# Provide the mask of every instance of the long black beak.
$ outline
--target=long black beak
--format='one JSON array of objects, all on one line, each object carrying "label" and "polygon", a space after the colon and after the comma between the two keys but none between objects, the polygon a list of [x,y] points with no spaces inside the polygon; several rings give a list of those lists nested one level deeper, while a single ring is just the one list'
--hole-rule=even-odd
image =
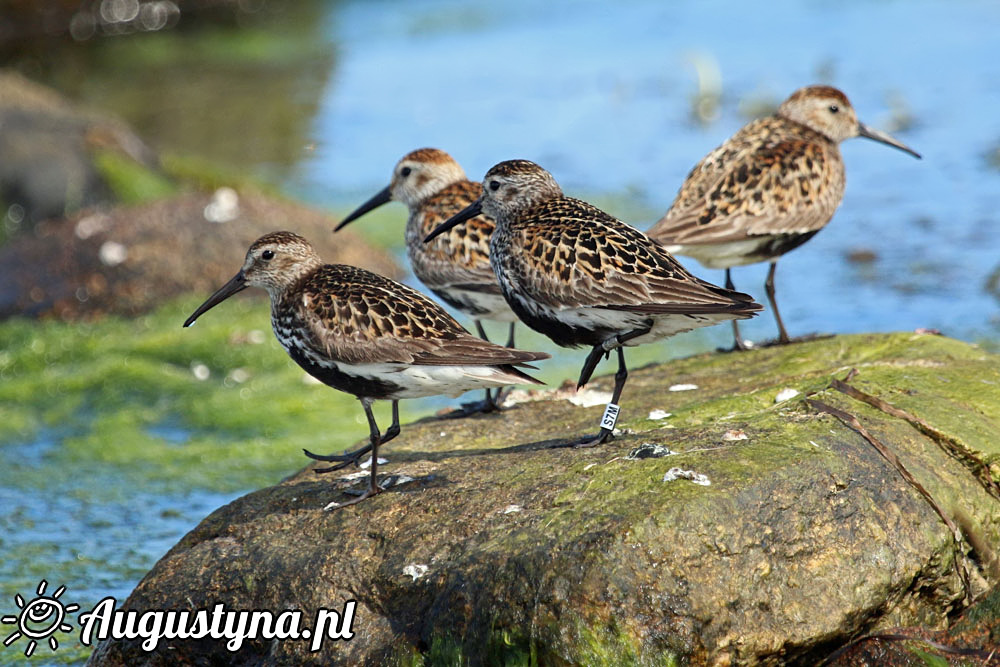
[{"label": "long black beak", "polygon": [[335,233],[351,222],[382,205],[391,201],[391,186],[387,186],[356,209],[345,218],[333,229]]},{"label": "long black beak", "polygon": [[480,198],[461,211],[456,214],[430,232],[422,241],[426,243],[443,233],[460,224],[480,214],[482,210],[482,198]]},{"label": "long black beak", "polygon": [[908,153],[921,160],[921,155],[887,133],[871,128],[860,122],[858,124],[858,135],[891,146]]},{"label": "long black beak", "polygon": [[233,295],[247,288],[248,286],[242,270],[213,294],[184,322],[183,327],[188,327],[192,325],[199,316]]}]

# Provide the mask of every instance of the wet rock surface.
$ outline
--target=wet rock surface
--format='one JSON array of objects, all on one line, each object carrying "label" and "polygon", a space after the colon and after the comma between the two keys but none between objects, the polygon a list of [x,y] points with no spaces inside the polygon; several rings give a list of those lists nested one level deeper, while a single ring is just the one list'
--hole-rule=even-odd
[{"label": "wet rock surface", "polygon": [[84,211],[69,218],[40,223],[32,233],[21,234],[0,248],[0,260],[6,269],[0,274],[0,318],[19,316],[90,319],[108,314],[131,316],[147,312],[173,297],[192,292],[208,296],[239,270],[249,244],[264,233],[286,228],[310,239],[327,262],[358,265],[395,278],[401,274],[389,252],[376,249],[354,233],[333,234],[334,219],[323,212],[257,192],[221,188],[213,193],[180,195],[147,204]]},{"label": "wet rock surface", "polygon": [[[816,664],[854,638],[908,626],[926,633],[961,632],[962,611],[998,583],[995,548],[1000,541],[1000,442],[1000,359],[967,344],[933,335],[893,334],[836,337],[737,354],[710,354],[633,371],[623,399],[622,436],[594,449],[550,448],[595,429],[603,408],[578,406],[559,398],[521,402],[500,415],[446,421],[429,419],[404,426],[402,434],[384,449],[385,473],[404,476],[388,492],[348,509],[322,509],[364,483],[363,476],[318,476],[309,468],[271,488],[261,489],[215,511],[164,556],[122,606],[135,610],[209,608],[222,601],[228,609],[302,609],[307,624],[319,608],[342,609],[347,600],[357,600],[352,641],[327,641],[313,654],[307,641],[248,641],[234,655],[222,641],[163,641],[152,655],[141,652],[138,640],[102,643],[90,660],[96,665],[192,663],[299,664],[635,664]],[[979,619],[961,636],[988,649],[997,623]],[[915,481],[911,483],[871,445],[875,440],[893,453]],[[627,456],[647,443],[671,450],[661,457]],[[854,367],[853,396],[830,386]],[[610,390],[611,376],[595,379],[593,390]],[[861,430],[820,407],[851,415]],[[800,393],[776,404],[775,396],[791,387]],[[667,474],[674,468],[698,474],[701,478]]]}]

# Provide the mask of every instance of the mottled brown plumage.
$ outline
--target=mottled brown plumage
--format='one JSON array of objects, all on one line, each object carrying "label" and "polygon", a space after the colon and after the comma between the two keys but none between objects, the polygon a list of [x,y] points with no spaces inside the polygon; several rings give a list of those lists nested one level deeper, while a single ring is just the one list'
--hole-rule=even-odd
[{"label": "mottled brown plumage", "polygon": [[[296,234],[276,231],[255,241],[249,249],[242,269],[190,316],[183,326],[190,326],[200,315],[248,286],[262,287],[270,294],[272,323],[275,335],[292,358],[308,373],[329,386],[357,396],[363,404],[370,427],[370,445],[355,452],[328,456],[308,455],[318,460],[342,462],[323,471],[334,470],[356,462],[362,454],[372,449],[372,469],[367,497],[382,490],[376,483],[377,447],[399,433],[397,400],[439,394],[457,395],[471,389],[497,387],[521,383],[542,384],[515,367],[550,356],[495,345],[470,334],[436,303],[407,286],[362,269],[345,265],[323,264],[310,243]],[[380,434],[370,408],[375,399],[393,400],[393,426],[384,434]]]},{"label": "mottled brown plumage", "polygon": [[[749,296],[712,285],[691,275],[663,248],[642,233],[588,203],[565,196],[551,175],[532,161],[512,160],[493,166],[484,179],[484,194],[480,199],[433,232],[431,238],[483,211],[497,221],[490,249],[491,263],[507,302],[522,321],[562,346],[592,346],[577,386],[587,383],[600,358],[617,349],[619,364],[612,404],[619,400],[627,375],[622,347],[637,345],[725,320],[750,318],[760,307]],[[601,435],[586,444],[604,442],[613,430],[602,423]]]},{"label": "mottled brown plumage", "polygon": [[[709,268],[726,268],[727,287],[732,288],[730,267],[772,260],[766,287],[779,328],[781,342],[789,341],[774,300],[773,279],[776,258],[806,242],[830,221],[843,196],[845,184],[844,168],[838,145],[842,140],[861,135],[920,156],[894,138],[861,124],[843,92],[828,86],[811,86],[796,91],[781,105],[775,115],[753,121],[705,157],[690,173],[667,214],[646,233],[675,253],[691,256]],[[744,347],[734,321],[737,347]]]},{"label": "mottled brown plumage", "polygon": [[[407,253],[414,272],[418,279],[445,303],[473,317],[480,336],[486,337],[480,319],[511,322],[507,345],[513,348],[515,316],[504,300],[489,263],[489,240],[494,228],[494,220],[482,215],[474,217],[463,227],[455,228],[428,244],[422,243],[423,238],[441,223],[476,200],[482,193],[481,184],[468,180],[460,165],[446,152],[433,148],[423,148],[407,153],[395,166],[390,184],[351,213],[337,226],[337,230],[376,208],[392,200],[404,202],[409,212],[405,233]],[[478,404],[470,404],[466,413],[476,411],[490,412],[498,409],[499,390],[495,398],[487,389],[484,401]]]},{"label": "mottled brown plumage", "polygon": [[456,228],[427,245],[422,243],[423,238],[441,223],[476,200],[481,194],[481,184],[468,180],[460,165],[445,152],[435,148],[423,148],[408,153],[396,164],[390,184],[346,217],[338,226],[338,230],[377,207],[390,201],[400,201],[408,207],[409,213],[405,234],[407,253],[415,274],[432,292],[457,309],[477,318],[512,322],[515,318],[501,297],[500,290],[489,264],[489,240],[494,228],[494,220],[482,215],[472,218],[466,227]]}]

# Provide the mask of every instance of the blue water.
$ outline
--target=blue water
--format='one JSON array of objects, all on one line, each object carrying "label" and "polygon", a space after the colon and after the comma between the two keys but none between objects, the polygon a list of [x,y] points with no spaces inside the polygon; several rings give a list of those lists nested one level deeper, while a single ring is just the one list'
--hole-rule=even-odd
[{"label": "blue water", "polygon": [[[609,210],[644,230],[667,209],[689,168],[750,118],[740,110],[749,102],[778,102],[802,84],[829,82],[846,91],[864,122],[893,132],[924,155],[922,162],[877,143],[857,138],[842,145],[849,180],[845,198],[831,225],[805,246],[782,259],[777,277],[779,301],[791,333],[879,331],[932,327],[964,339],[996,338],[1000,324],[1000,306],[983,285],[1000,260],[1000,239],[995,230],[1000,201],[1000,172],[985,157],[1000,144],[1000,59],[995,55],[1000,33],[1000,4],[993,2],[663,2],[477,3],[436,0],[423,2],[347,2],[329,8],[328,29],[340,57],[311,128],[312,146],[285,185],[302,197],[324,206],[352,207],[384,185],[396,160],[412,148],[430,144],[450,151],[476,179],[497,161],[517,157],[534,159],[552,172],[568,194],[589,198],[611,196],[620,204]],[[704,124],[692,120],[692,100],[699,88],[696,62],[715,64],[722,84],[717,118]],[[763,299],[764,265],[735,270],[736,286]],[[773,336],[772,318],[767,312],[746,327],[753,337]],[[844,258],[858,248],[876,252],[875,264],[853,264]],[[700,276],[721,283],[723,274],[684,260]]]}]

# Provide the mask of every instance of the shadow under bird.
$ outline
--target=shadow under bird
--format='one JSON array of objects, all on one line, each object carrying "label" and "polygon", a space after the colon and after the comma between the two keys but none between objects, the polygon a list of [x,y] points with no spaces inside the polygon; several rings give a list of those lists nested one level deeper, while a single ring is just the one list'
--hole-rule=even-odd
[{"label": "shadow under bird", "polygon": [[[202,304],[183,324],[187,327],[208,310],[249,286],[264,288],[270,296],[272,327],[278,340],[294,361],[313,377],[334,388],[356,396],[362,403],[370,430],[369,444],[355,451],[332,455],[305,453],[313,459],[340,463],[316,472],[330,472],[358,462],[361,456],[371,450],[371,471],[368,489],[359,497],[342,505],[352,504],[383,491],[377,482],[378,447],[400,434],[398,400],[441,394],[456,396],[470,390],[520,384],[543,384],[517,368],[550,355],[498,346],[471,335],[435,302],[409,287],[369,271],[346,265],[324,264],[307,240],[291,232],[274,232],[261,237],[250,246],[241,270]],[[377,399],[392,400],[393,424],[383,434],[379,431],[370,406]]]},{"label": "shadow under bird", "polygon": [[[843,140],[859,136],[881,142],[921,158],[918,153],[886,133],[871,128],[858,121],[856,113],[844,93],[830,86],[810,86],[798,90],[782,103],[774,115],[752,121],[700,161],[689,174],[668,212],[647,231],[648,236],[663,244],[670,252],[693,257],[706,267],[726,269],[726,286],[733,290],[730,268],[769,260],[770,264],[765,289],[779,329],[779,343],[790,342],[775,301],[774,276],[777,258],[808,241],[829,222],[842,199],[845,186],[844,167],[838,145]],[[736,349],[746,349],[735,320],[733,324]]]},{"label": "shadow under bird", "polygon": [[[407,153],[395,166],[390,184],[377,193],[342,220],[336,228],[335,232],[369,212],[391,201],[400,201],[408,207],[409,215],[405,230],[406,250],[416,277],[445,303],[474,318],[480,338],[487,339],[481,320],[510,322],[507,347],[514,347],[514,325],[516,318],[504,299],[489,262],[489,240],[494,228],[494,220],[482,215],[470,219],[465,226],[454,229],[429,244],[422,243],[423,238],[441,223],[476,200],[482,192],[481,184],[468,180],[460,165],[446,152],[433,148],[423,148]],[[499,389],[495,398],[488,389],[484,401],[479,404],[471,404],[465,412],[490,412],[498,409]]]},{"label": "shadow under bird", "polygon": [[589,446],[605,442],[612,434],[627,373],[623,347],[638,345],[727,320],[748,318],[762,308],[748,295],[717,287],[690,274],[663,248],[641,232],[584,201],[566,197],[550,173],[527,159],[499,162],[485,174],[483,196],[429,234],[428,240],[482,212],[497,220],[490,248],[490,262],[509,305],[523,322],[564,347],[592,346],[578,379],[578,389],[586,384],[601,359],[617,349],[618,367],[611,401],[602,417],[600,434],[576,446]]}]

